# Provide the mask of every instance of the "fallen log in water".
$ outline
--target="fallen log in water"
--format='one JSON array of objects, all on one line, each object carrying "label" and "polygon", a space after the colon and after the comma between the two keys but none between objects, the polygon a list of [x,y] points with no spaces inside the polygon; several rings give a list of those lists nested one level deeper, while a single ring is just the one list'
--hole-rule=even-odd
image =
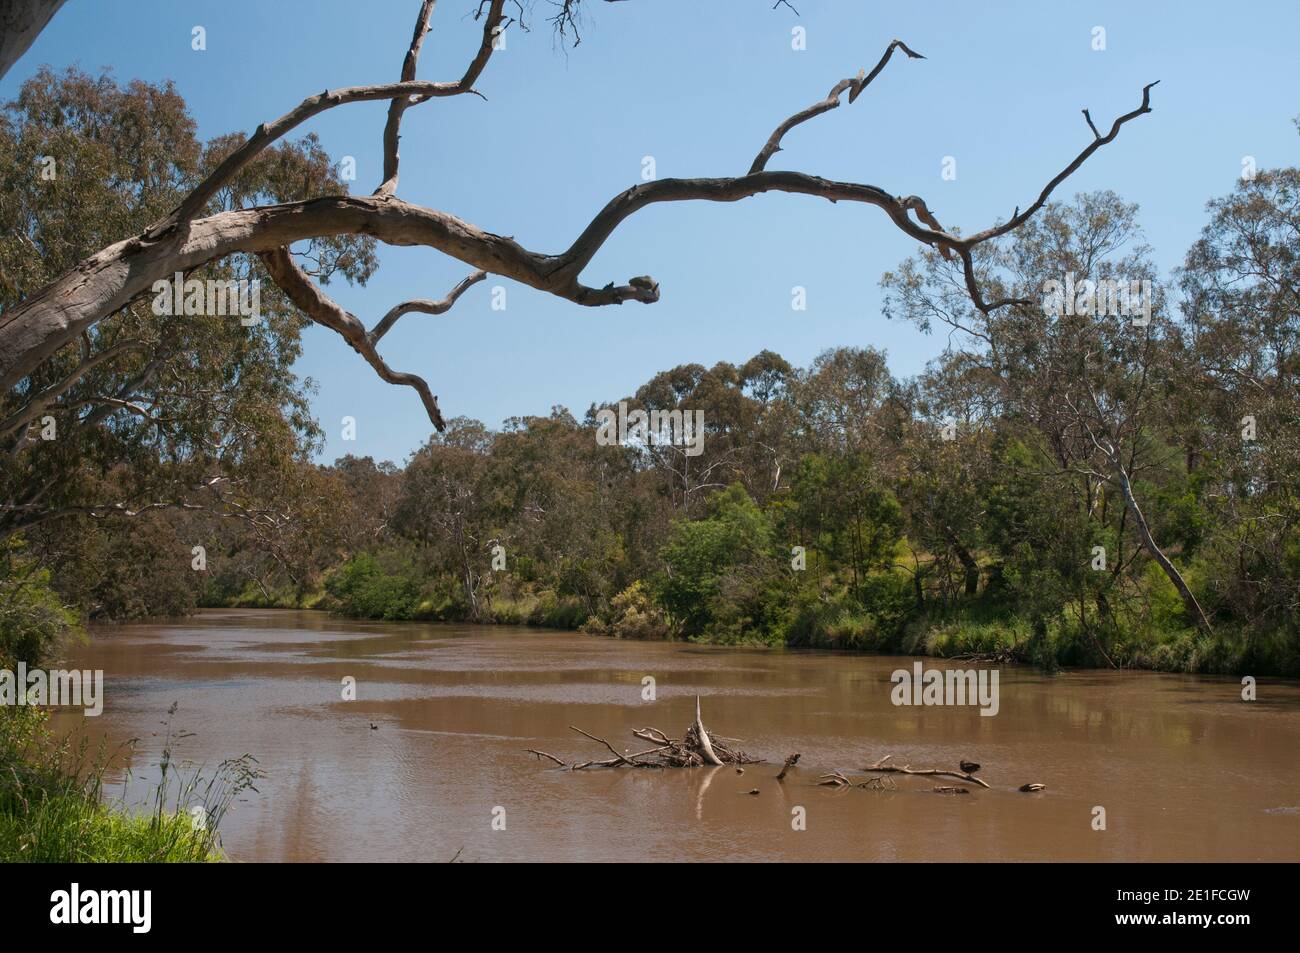
[{"label": "fallen log in water", "polygon": [[842,787],[853,787],[873,789],[892,790],[896,787],[892,781],[886,778],[873,777],[857,781],[850,779],[841,772],[837,771],[829,774],[822,775],[817,783],[821,786]]},{"label": "fallen log in water", "polygon": [[709,734],[702,721],[699,697],[697,695],[695,719],[681,739],[673,739],[657,728],[650,727],[633,730],[633,736],[654,746],[634,753],[621,753],[606,740],[575,726],[569,728],[604,747],[614,756],[606,759],[568,763],[548,752],[532,749],[525,749],[540,759],[545,758],[560,766],[575,770],[603,767],[615,767],[654,768],[757,764],[761,759],[749,757],[745,752],[729,743],[737,740]]},{"label": "fallen log in water", "polygon": [[[680,739],[671,738],[657,728],[649,727],[633,730],[633,736],[653,746],[634,753],[620,752],[605,739],[595,736],[576,726],[569,726],[572,730],[601,745],[611,753],[610,758],[569,763],[550,753],[535,749],[525,749],[532,755],[571,770],[605,767],[657,768],[734,765],[741,774],[740,765],[758,763],[764,759],[750,757],[734,744],[738,741],[709,734],[702,721],[700,699],[697,695],[694,721]],[[888,764],[893,756],[887,755],[859,770],[870,775],[900,775],[955,778],[988,789],[989,785],[973,773],[980,767],[976,762],[961,761],[962,770],[935,768],[913,768],[909,765]],[[855,780],[838,771],[821,775],[817,783],[822,786],[892,789],[896,786],[889,778],[876,776]],[[800,755],[796,753],[788,757],[775,780],[783,782],[789,769],[799,761]],[[931,789],[937,794],[969,794],[966,788],[939,785]],[[1040,783],[1031,783],[1019,788],[1025,792],[1038,792],[1046,787]]]},{"label": "fallen log in water", "polygon": [[985,788],[990,787],[984,781],[972,774],[960,771],[953,771],[942,769],[914,769],[909,766],[885,765],[892,756],[887,755],[876,762],[861,769],[862,771],[870,773],[892,773],[921,776],[935,776],[950,777],[977,784]]},{"label": "fallen log in water", "polygon": [[[886,764],[892,757],[888,755],[860,770],[870,774],[896,774],[932,777],[951,777],[989,788],[988,784],[971,773],[934,768],[916,769],[906,766]],[[862,781],[856,781],[837,771],[830,774],[822,775],[818,783],[823,786],[872,788],[884,786],[880,783],[888,779],[879,777],[868,778]],[[937,786],[933,789],[935,793],[969,793],[966,789],[949,786]]]}]

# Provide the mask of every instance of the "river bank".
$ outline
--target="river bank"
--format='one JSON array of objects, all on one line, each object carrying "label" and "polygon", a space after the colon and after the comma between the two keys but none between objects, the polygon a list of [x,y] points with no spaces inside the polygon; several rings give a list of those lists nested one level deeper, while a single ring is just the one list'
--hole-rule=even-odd
[{"label": "river bank", "polygon": [[[801,626],[787,638],[776,640],[761,634],[703,632],[684,640],[692,644],[808,648],[851,654],[918,655],[934,658],[1016,662],[1050,673],[1060,668],[1089,669],[1125,669],[1184,674],[1298,677],[1279,632],[1276,646],[1254,634],[1225,625],[1208,634],[1193,627],[1174,627],[1130,633],[1120,650],[1104,656],[1092,650],[1097,637],[1064,615],[1035,632],[1029,620],[977,608],[919,616],[898,631],[883,629],[870,612],[830,608],[821,619]],[[203,608],[314,610],[360,620],[506,626],[582,632],[625,639],[673,641],[671,629],[641,589],[635,588],[607,615],[594,614],[579,600],[549,592],[516,591],[505,597],[484,599],[475,619],[460,605],[423,599],[404,603],[389,599],[370,601],[341,599],[322,588],[302,594],[288,588],[265,594],[247,591],[236,597],[207,603]]]}]

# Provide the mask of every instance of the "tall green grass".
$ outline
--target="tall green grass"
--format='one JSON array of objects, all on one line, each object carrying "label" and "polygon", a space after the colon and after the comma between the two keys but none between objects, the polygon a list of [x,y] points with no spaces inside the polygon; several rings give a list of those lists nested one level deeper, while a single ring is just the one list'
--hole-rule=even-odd
[{"label": "tall green grass", "polygon": [[212,770],[175,759],[174,745],[189,735],[170,729],[175,704],[168,711],[167,728],[151,797],[144,804],[130,805],[106,797],[104,779],[109,766],[122,749],[110,752],[102,745],[92,752],[87,741],[55,740],[49,731],[45,711],[28,706],[0,709],[0,862],[217,862],[225,859],[218,833],[219,825],[235,799],[263,776],[251,755],[225,761]]}]

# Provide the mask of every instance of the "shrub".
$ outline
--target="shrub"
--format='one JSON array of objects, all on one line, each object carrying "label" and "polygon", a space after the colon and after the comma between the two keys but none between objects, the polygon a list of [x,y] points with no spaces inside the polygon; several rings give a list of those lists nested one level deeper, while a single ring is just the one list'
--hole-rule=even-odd
[{"label": "shrub", "polygon": [[35,668],[53,660],[67,642],[80,633],[78,617],[61,600],[51,586],[50,572],[19,555],[20,544],[11,542],[4,552],[0,568],[0,667],[13,668],[19,661]]},{"label": "shrub", "polygon": [[632,638],[636,639],[663,638],[669,634],[667,621],[663,614],[653,602],[645,584],[640,579],[620,593],[611,601],[615,616],[609,632],[617,638]]},{"label": "shrub", "polygon": [[577,596],[560,596],[550,590],[540,595],[536,605],[529,614],[527,621],[529,625],[563,629],[576,629],[582,626],[589,618],[591,614],[585,603]]},{"label": "shrub", "polygon": [[386,552],[377,556],[366,552],[355,556],[326,578],[325,589],[333,597],[337,610],[351,617],[390,620],[408,620],[414,618],[421,604],[421,585],[412,562],[401,553]]},{"label": "shrub", "polygon": [[772,531],[771,521],[741,486],[733,485],[715,496],[711,502],[711,515],[704,520],[675,522],[668,542],[660,553],[667,569],[653,582],[654,599],[686,636],[705,634],[713,621],[712,614],[721,579],[733,567],[744,566],[759,560],[769,547]]}]

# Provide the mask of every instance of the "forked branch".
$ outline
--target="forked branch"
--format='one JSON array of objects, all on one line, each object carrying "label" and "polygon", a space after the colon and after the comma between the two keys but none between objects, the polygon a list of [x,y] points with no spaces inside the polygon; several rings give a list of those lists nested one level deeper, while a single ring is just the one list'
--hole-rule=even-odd
[{"label": "forked branch", "polygon": [[[440,313],[481,276],[472,274],[442,302],[407,302],[390,311],[368,336],[360,322],[323,294],[292,261],[286,248],[297,240],[361,233],[390,244],[430,246],[479,270],[500,275],[584,306],[658,301],[659,283],[644,274],[620,285],[584,286],[579,276],[620,224],[639,210],[655,203],[689,201],[735,202],[770,190],[877,206],[905,235],[961,259],[968,291],[980,311],[1025,303],[1019,299],[984,300],[971,250],[1018,227],[1041,209],[1056,188],[1098,149],[1115,139],[1123,125],[1150,110],[1150,84],[1144,88],[1140,107],[1117,118],[1106,135],[1097,136],[1044,187],[1034,203],[1005,222],[967,237],[945,230],[920,196],[896,196],[875,185],[828,180],[801,172],[765,170],[785,134],[799,124],[837,107],[845,90],[851,103],[883,69],[897,49],[912,58],[923,58],[899,40],[891,42],[872,71],[837,83],[827,98],[781,122],[760,151],[745,176],[658,180],[631,187],[609,201],[562,254],[530,251],[508,236],[487,231],[450,214],[404,202],[396,197],[400,122],[405,108],[430,98],[468,93],[490,58],[506,0],[482,0],[484,25],[480,47],[462,78],[453,82],[417,81],[413,75],[434,2],[423,0],[399,83],[327,91],[309,98],[281,118],[261,126],[185,199],[173,214],[141,236],[102,249],[0,316],[0,388],[14,387],[43,362],[98,321],[143,295],[153,281],[239,252],[260,254],[276,280],[308,316],[343,335],[386,381],[416,388],[436,428],[443,427],[436,400],[421,377],[391,371],[373,346],[403,313]],[[214,193],[269,144],[309,118],[342,103],[391,99],[385,134],[385,178],[376,195],[330,197],[220,213],[204,219],[194,219]]]},{"label": "forked branch", "polygon": [[[395,83],[327,90],[306,99],[292,110],[272,122],[259,125],[252,136],[233,152],[201,183],[194,189],[168,218],[148,231],[145,238],[152,240],[172,226],[190,221],[206,207],[207,202],[245,166],[271,144],[308,119],[328,110],[347,103],[384,100],[402,101],[406,103],[399,112],[397,123],[404,108],[433,98],[453,96],[473,91],[473,85],[491,57],[495,29],[503,20],[502,9],[506,0],[492,0],[484,24],[481,44],[477,53],[460,80],[445,82],[418,81],[413,78]],[[416,59],[422,37],[417,20],[417,40],[412,43]],[[393,136],[398,131],[394,123]]]},{"label": "forked branch", "polygon": [[781,150],[781,142],[785,134],[798,125],[839,106],[843,91],[849,91],[848,101],[851,105],[861,93],[885,67],[896,49],[901,49],[909,58],[922,59],[926,57],[908,48],[901,40],[895,39],[889,45],[879,61],[869,74],[860,70],[856,77],[842,80],[833,87],[826,98],[793,115],[778,125],[754,160],[749,170],[750,174],[762,171],[773,154]]},{"label": "forked branch", "polygon": [[861,769],[864,772],[876,774],[899,774],[917,776],[935,776],[950,777],[988,788],[988,784],[973,774],[961,771],[952,771],[944,769],[914,769],[909,766],[900,766],[885,763],[891,759],[887,756]]},{"label": "forked branch", "polygon": [[286,246],[259,254],[261,259],[272,279],[295,305],[313,321],[337,332],[373,367],[380,378],[388,383],[412,387],[419,394],[430,420],[440,432],[445,426],[437,401],[424,379],[414,374],[394,371],[378,353],[363,324],[323,292],[294,261]]},{"label": "forked branch", "polygon": [[[1106,136],[1097,136],[1059,173],[1049,181],[1033,204],[1024,210],[1016,213],[1006,222],[972,235],[967,241],[970,246],[1007,234],[1020,226],[1042,208],[1055,189],[1081,166],[1092,154],[1116,138],[1122,126],[1133,119],[1152,111],[1150,105],[1150,90],[1160,82],[1157,80],[1143,87],[1141,104],[1137,108],[1116,118]],[[1095,135],[1096,129],[1089,114],[1088,122]]]}]

